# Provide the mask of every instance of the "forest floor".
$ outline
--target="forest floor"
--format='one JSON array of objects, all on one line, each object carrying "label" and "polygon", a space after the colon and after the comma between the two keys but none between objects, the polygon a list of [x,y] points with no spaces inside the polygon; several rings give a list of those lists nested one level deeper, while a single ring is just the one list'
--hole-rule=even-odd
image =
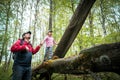
[{"label": "forest floor", "polygon": [[[94,80],[94,78],[90,75],[79,75],[79,76],[68,74],[62,74],[54,73],[52,77],[52,80]],[[6,71],[4,68],[6,68],[1,65],[0,66],[0,80],[11,80],[12,70],[12,63],[10,67],[9,65],[9,67]],[[102,80],[120,80],[120,75],[114,73],[110,73],[106,72],[107,73],[100,73],[96,74],[99,75],[101,79]]]}]

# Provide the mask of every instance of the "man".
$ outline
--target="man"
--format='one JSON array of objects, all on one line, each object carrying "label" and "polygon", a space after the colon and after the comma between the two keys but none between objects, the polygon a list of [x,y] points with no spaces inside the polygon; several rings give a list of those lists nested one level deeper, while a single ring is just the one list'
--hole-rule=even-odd
[{"label": "man", "polygon": [[33,48],[31,44],[30,45],[31,32],[29,31],[27,32],[22,35],[22,39],[17,40],[12,46],[11,48],[11,52],[13,52],[14,56],[13,71],[13,73],[12,80],[31,80],[31,64],[32,54],[34,54],[38,52],[41,46],[41,44],[39,45],[34,49]]}]

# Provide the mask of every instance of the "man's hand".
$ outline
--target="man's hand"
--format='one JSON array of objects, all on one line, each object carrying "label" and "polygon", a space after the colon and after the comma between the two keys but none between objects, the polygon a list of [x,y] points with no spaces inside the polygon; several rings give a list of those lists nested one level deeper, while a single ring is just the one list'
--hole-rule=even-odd
[{"label": "man's hand", "polygon": [[26,45],[26,50],[29,51],[29,49]]},{"label": "man's hand", "polygon": [[42,46],[44,44],[40,43],[39,46]]},{"label": "man's hand", "polygon": [[43,44],[43,42],[42,42],[39,44],[40,48]]}]

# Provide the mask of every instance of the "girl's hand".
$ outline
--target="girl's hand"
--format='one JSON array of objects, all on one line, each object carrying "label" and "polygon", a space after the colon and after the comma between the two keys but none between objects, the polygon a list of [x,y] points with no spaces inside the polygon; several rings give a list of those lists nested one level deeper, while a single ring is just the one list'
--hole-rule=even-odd
[{"label": "girl's hand", "polygon": [[42,46],[44,44],[40,43],[39,46]]}]

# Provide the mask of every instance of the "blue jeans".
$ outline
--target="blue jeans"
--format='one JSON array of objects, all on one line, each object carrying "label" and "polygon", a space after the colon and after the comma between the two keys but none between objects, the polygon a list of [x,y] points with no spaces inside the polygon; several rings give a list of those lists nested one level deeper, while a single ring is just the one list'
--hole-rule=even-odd
[{"label": "blue jeans", "polygon": [[18,65],[14,65],[13,67],[13,71],[12,80],[31,80],[31,76],[32,72],[31,71],[31,67],[26,67]]},{"label": "blue jeans", "polygon": [[45,53],[44,60],[48,60],[52,58],[53,54],[52,49],[54,48],[50,47],[46,47]]}]

